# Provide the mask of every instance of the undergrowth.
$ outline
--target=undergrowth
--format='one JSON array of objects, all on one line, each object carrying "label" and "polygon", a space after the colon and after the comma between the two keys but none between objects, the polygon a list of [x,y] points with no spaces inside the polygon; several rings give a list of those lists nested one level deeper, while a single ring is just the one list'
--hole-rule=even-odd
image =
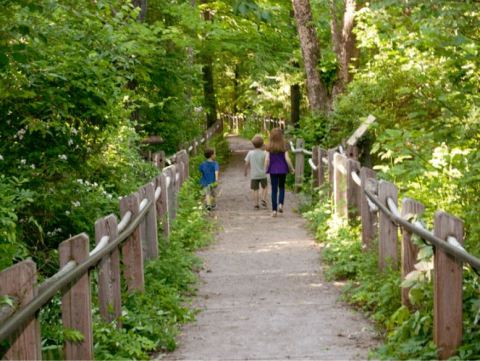
[{"label": "undergrowth", "polygon": [[[145,291],[128,294],[125,289],[122,296],[122,306],[121,327],[117,327],[117,322],[105,323],[100,317],[97,304],[93,309],[94,354],[96,359],[105,360],[131,360],[150,359],[153,352],[174,350],[176,346],[176,336],[181,324],[193,320],[196,311],[188,307],[189,300],[196,292],[197,271],[201,266],[201,260],[193,254],[195,250],[208,244],[212,239],[213,223],[208,220],[201,204],[200,191],[196,178],[193,177],[183,185],[178,197],[179,208],[168,239],[159,239],[159,258],[145,263]],[[77,331],[64,329],[60,321],[60,298],[56,296],[41,313],[43,359],[63,359],[63,342],[67,340],[74,341],[83,339],[83,335]],[[93,303],[97,303],[97,299],[93,296]],[[93,287],[98,287],[94,282]]]},{"label": "undergrowth", "polygon": [[[428,360],[437,358],[437,350],[433,340],[433,293],[431,264],[433,253],[431,247],[424,244],[418,239],[414,240],[420,248],[417,269],[402,285],[399,271],[391,268],[381,273],[378,269],[378,241],[373,242],[371,249],[361,249],[361,226],[357,224],[348,225],[335,217],[326,189],[320,189],[320,201],[315,196],[312,203],[303,207],[303,213],[316,237],[323,245],[322,258],[324,262],[325,272],[327,280],[341,280],[346,282],[342,292],[342,299],[361,311],[374,321],[378,331],[384,338],[384,344],[370,352],[370,357],[376,359],[417,359]],[[480,302],[478,298],[479,278],[466,268],[464,274],[464,335],[462,344],[453,360],[480,359]],[[401,304],[401,292],[402,286],[410,287],[409,299],[412,306],[411,310]]]},{"label": "undergrowth", "polygon": [[[159,225],[159,258],[146,262],[144,271],[145,283],[145,292],[129,294],[123,289],[122,302],[121,328],[116,322],[106,323],[100,317],[96,296],[92,297],[94,307],[93,312],[94,353],[96,359],[107,360],[115,360],[150,359],[153,352],[168,352],[176,349],[176,338],[180,325],[194,319],[196,310],[189,307],[189,301],[196,291],[197,272],[201,266],[201,260],[193,253],[198,249],[206,246],[212,241],[214,225],[207,215],[202,205],[202,197],[199,181],[198,164],[204,159],[203,154],[190,158],[190,177],[183,185],[178,195],[178,206],[168,239],[162,238],[163,231]],[[64,329],[61,323],[60,296],[56,296],[40,313],[42,332],[42,355],[44,359],[63,359],[63,344],[65,340],[74,341],[81,341],[84,337],[81,333],[75,330]],[[215,149],[220,163],[224,164],[228,159],[229,153],[228,145],[223,137],[216,137],[208,144]],[[92,287],[94,296],[97,284],[93,276]]]}]

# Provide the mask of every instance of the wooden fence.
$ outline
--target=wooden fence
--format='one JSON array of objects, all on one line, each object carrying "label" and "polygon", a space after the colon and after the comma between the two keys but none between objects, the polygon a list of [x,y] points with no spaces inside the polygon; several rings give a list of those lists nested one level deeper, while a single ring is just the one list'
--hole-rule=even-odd
[{"label": "wooden fence", "polygon": [[[378,237],[378,267],[381,272],[388,266],[401,269],[402,278],[412,272],[417,259],[418,248],[412,241],[412,234],[417,234],[434,247],[434,267],[433,271],[434,293],[434,341],[438,348],[440,359],[447,359],[455,353],[462,340],[463,325],[462,314],[462,263],[467,262],[476,271],[480,270],[480,260],[467,252],[463,247],[464,230],[462,220],[442,211],[436,211],[433,232],[426,230],[421,222],[414,219],[423,214],[425,206],[414,199],[402,198],[400,212],[398,208],[398,188],[393,184],[383,180],[377,180],[376,172],[369,168],[361,166],[356,157],[357,152],[351,147],[347,153],[341,147],[325,150],[316,145],[311,151],[303,148],[303,141],[298,139],[295,147],[291,143],[291,147],[295,155],[295,182],[297,189],[303,185],[305,157],[310,156],[307,162],[311,166],[314,186],[319,187],[330,183],[329,192],[333,200],[335,215],[348,221],[360,217],[362,230],[362,245],[365,250],[371,250],[374,238]],[[401,294],[402,304],[410,308],[407,288],[403,288]],[[398,232],[401,228],[400,242]]]},{"label": "wooden fence", "polygon": [[246,116],[242,114],[221,114],[220,118],[228,127],[229,131],[237,134],[241,132],[247,123],[255,124],[254,125],[256,129],[260,134],[263,131],[269,131],[274,128],[278,128],[285,129],[286,121],[283,119],[272,117],[262,117],[256,114],[250,116]]},{"label": "wooden fence", "polygon": [[[93,360],[93,350],[91,290],[90,270],[98,268],[98,294],[100,315],[107,322],[120,319],[122,306],[121,283],[125,283],[129,292],[144,291],[144,261],[158,257],[158,223],[162,224],[164,234],[168,237],[172,220],[175,218],[178,191],[189,175],[189,154],[194,154],[201,143],[205,143],[218,131],[222,129],[222,124],[218,122],[204,133],[203,138],[194,140],[173,156],[168,158],[161,153],[156,153],[150,156],[162,172],[136,192],[121,199],[119,203],[120,221],[112,214],[97,220],[95,224],[96,247],[89,252],[89,239],[85,232],[62,242],[59,247],[60,270],[54,275],[38,286],[36,266],[30,259],[20,262],[0,272],[0,296],[7,296],[12,305],[0,308],[0,342],[7,340],[10,346],[3,358],[10,360],[41,360],[41,339],[39,322],[37,318],[38,311],[60,291],[62,292],[61,308],[63,327],[75,329],[85,335],[82,342],[65,341],[64,354],[66,360]],[[166,162],[172,164],[165,167]]]}]

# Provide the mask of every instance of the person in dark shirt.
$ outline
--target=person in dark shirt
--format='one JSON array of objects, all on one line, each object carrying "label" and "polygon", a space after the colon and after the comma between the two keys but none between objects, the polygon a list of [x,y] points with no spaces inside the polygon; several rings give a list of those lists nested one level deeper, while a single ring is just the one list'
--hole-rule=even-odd
[{"label": "person in dark shirt", "polygon": [[200,183],[204,190],[206,206],[207,210],[213,210],[216,206],[216,198],[215,189],[217,185],[219,174],[219,164],[215,160],[215,153],[213,149],[207,148],[204,153],[206,160],[201,163],[199,167],[199,172],[200,170],[202,176],[200,180]]}]

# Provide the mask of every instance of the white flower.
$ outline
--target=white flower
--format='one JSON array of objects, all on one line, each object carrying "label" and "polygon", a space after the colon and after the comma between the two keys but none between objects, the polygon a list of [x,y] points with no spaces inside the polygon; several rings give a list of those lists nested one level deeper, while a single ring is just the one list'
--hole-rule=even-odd
[{"label": "white flower", "polygon": [[60,154],[62,155],[58,155],[58,158],[62,160],[66,160],[69,158],[64,154]]},{"label": "white flower", "polygon": [[35,164],[31,164],[30,166],[33,170],[34,169],[36,168]]},{"label": "white flower", "polygon": [[68,141],[68,145],[73,145],[73,143],[74,143],[72,139],[69,139]]},{"label": "white flower", "polygon": [[65,211],[65,215],[69,216],[70,215],[70,211],[66,210],[68,211]]},{"label": "white flower", "polygon": [[73,201],[71,202],[74,207],[80,207],[81,203],[78,201]]},{"label": "white flower", "polygon": [[71,132],[73,133],[71,134],[77,135],[78,134],[78,130],[76,128],[72,128]]},{"label": "white flower", "polygon": [[26,159],[21,159],[20,162],[23,166],[24,165],[26,164]]},{"label": "white flower", "polygon": [[78,182],[76,183],[83,184],[83,179],[77,179],[76,181]]},{"label": "white flower", "polygon": [[112,199],[112,194],[107,194],[107,198],[110,199]]},{"label": "white flower", "polygon": [[18,137],[21,141],[23,138],[23,137],[26,132],[26,130],[22,128],[23,129],[21,129],[17,132],[16,137]]},{"label": "white flower", "polygon": [[4,160],[3,156],[0,154],[0,160]]}]

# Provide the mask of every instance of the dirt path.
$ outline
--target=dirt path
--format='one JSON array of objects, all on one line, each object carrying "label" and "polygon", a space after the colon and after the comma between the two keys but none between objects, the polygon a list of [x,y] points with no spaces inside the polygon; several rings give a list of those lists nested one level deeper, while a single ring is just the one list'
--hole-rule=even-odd
[{"label": "dirt path", "polygon": [[369,324],[360,316],[337,301],[339,293],[336,287],[323,279],[319,259],[319,248],[305,229],[303,219],[295,211],[295,195],[287,192],[284,214],[276,218],[270,216],[270,210],[254,210],[250,197],[248,180],[243,176],[243,159],[250,146],[249,142],[233,136],[229,140],[234,153],[227,168],[222,167],[221,188],[216,214],[223,230],[218,234],[216,244],[199,254],[206,261],[201,276],[202,282],[195,305],[201,309],[197,321],[184,327],[177,351],[163,358],[169,360],[337,360],[366,359],[369,347],[374,345],[374,334]]}]

